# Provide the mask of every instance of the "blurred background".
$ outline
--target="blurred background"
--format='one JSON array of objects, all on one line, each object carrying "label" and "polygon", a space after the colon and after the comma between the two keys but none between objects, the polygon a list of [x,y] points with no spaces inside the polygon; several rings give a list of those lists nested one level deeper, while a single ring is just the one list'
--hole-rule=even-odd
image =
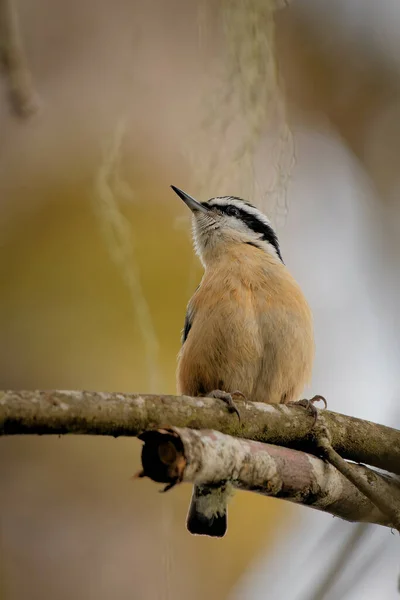
[{"label": "blurred background", "polygon": [[[40,108],[29,120],[15,116],[7,100],[7,79],[0,80],[0,388],[48,388],[174,393],[176,360],[186,305],[202,274],[191,247],[189,214],[168,187],[173,183],[202,200],[215,195],[241,195],[264,209],[276,225],[285,262],[303,288],[314,311],[317,351],[312,392],[326,395],[330,409],[400,427],[398,374],[400,321],[400,206],[397,198],[400,187],[400,9],[396,0],[333,0],[324,3],[314,0],[275,5],[271,0],[135,0],[35,0],[17,0],[21,33]],[[163,496],[151,481],[132,482],[129,477],[139,469],[140,444],[136,439],[65,437],[0,438],[0,600],[161,599],[319,599],[397,597],[398,541],[386,528],[352,526],[321,513],[239,492],[230,506],[228,535],[220,541],[190,537],[184,524],[191,490],[184,485]]]}]

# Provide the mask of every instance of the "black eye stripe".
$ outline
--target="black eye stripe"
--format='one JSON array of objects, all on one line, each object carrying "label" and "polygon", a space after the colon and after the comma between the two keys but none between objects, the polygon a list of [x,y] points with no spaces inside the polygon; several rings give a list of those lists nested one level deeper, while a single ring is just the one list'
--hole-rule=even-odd
[{"label": "black eye stripe", "polygon": [[228,215],[240,218],[241,217],[239,208],[238,208],[235,206],[231,205],[226,207],[225,211]]},{"label": "black eye stripe", "polygon": [[[261,239],[271,244],[275,249],[281,261],[283,261],[280,251],[278,239],[272,227],[262,221],[252,214],[246,211],[245,209],[234,206],[237,211],[236,217],[245,223],[247,227],[256,233],[259,234]],[[207,202],[202,203],[209,207],[217,210],[224,214],[230,215],[230,211],[233,207],[233,205],[229,203],[225,204],[214,204]],[[248,206],[254,208],[250,203],[244,203]]]}]

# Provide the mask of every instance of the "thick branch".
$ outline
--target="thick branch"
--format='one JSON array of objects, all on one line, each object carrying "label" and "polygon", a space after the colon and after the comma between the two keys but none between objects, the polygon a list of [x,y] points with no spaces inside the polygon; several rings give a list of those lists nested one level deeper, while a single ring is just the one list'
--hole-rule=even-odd
[{"label": "thick branch", "polygon": [[[0,391],[0,435],[33,434],[83,434],[121,436],[134,436],[148,429],[170,425],[198,429],[214,429],[234,436],[302,449],[311,452],[315,451],[315,443],[312,436],[313,417],[303,408],[294,406],[273,405],[236,401],[240,408],[242,423],[240,427],[236,416],[228,413],[224,404],[217,399],[168,396],[107,393],[80,391]],[[400,475],[400,432],[384,426],[324,410],[324,419],[332,437],[332,446],[343,458],[368,464]]]},{"label": "thick branch", "polygon": [[[391,527],[392,522],[345,477],[331,465],[312,455],[286,448],[228,436],[216,431],[170,428],[144,432],[140,437],[145,442],[142,451],[143,471],[138,476],[147,476],[155,481],[173,485],[182,481],[200,485],[216,484],[222,481],[230,483],[237,488],[306,505],[350,521],[369,522]],[[400,480],[377,473],[361,465],[354,465],[357,475],[379,494],[386,493],[389,488],[394,501],[400,505]]]}]

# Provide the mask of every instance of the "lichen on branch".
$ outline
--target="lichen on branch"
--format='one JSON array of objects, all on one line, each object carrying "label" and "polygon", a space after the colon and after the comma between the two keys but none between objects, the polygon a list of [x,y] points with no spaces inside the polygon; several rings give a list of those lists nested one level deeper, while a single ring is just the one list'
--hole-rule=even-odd
[{"label": "lichen on branch", "polygon": [[[182,481],[198,485],[215,485],[222,481],[238,489],[278,498],[320,510],[350,521],[369,522],[391,527],[394,523],[332,465],[312,455],[300,451],[225,435],[216,431],[181,428],[168,428],[144,432],[140,437],[145,442],[142,451],[142,470],[137,476],[147,476],[156,481],[167,484],[167,490]],[[354,471],[378,494],[386,493],[389,488],[395,501],[400,504],[400,482],[395,478],[381,475],[361,465],[353,465]]]}]

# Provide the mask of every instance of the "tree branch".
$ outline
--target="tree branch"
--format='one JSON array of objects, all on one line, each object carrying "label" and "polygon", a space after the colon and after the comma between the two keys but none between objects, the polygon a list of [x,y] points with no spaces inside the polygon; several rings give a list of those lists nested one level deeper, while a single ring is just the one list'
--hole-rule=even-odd
[{"label": "tree branch", "polygon": [[[155,481],[168,484],[166,490],[181,481],[199,485],[217,484],[223,481],[238,489],[250,491],[304,505],[323,511],[350,521],[368,522],[392,527],[393,523],[344,476],[331,465],[312,455],[286,448],[243,439],[234,438],[216,431],[174,428],[145,431],[140,437],[144,442],[142,453],[143,470],[138,477],[148,476]],[[389,489],[394,501],[400,505],[400,483],[398,479],[377,473],[361,465],[353,465],[354,470],[377,494],[382,495]]]},{"label": "tree branch", "polygon": [[346,461],[332,448],[330,432],[325,423],[325,419],[320,416],[319,421],[316,426],[315,436],[317,441],[318,446],[322,451],[323,457],[327,460],[361,492],[385,514],[389,517],[393,526],[400,532],[400,503],[395,500],[392,496],[390,487],[388,484],[386,491],[383,483],[378,490],[370,482],[358,469],[356,466]]},{"label": "tree branch", "polygon": [[[180,396],[124,394],[83,391],[0,391],[0,435],[35,434],[83,434],[121,436],[135,436],[148,429],[163,427],[167,425],[197,429],[214,429],[233,436],[297,448],[311,453],[316,452],[316,443],[312,429],[313,417],[301,407],[235,401],[240,407],[242,425],[238,424],[236,416],[228,413],[224,404],[216,399]],[[324,421],[330,432],[334,450],[346,459],[371,465],[400,475],[400,432],[388,427],[324,410]]]}]

